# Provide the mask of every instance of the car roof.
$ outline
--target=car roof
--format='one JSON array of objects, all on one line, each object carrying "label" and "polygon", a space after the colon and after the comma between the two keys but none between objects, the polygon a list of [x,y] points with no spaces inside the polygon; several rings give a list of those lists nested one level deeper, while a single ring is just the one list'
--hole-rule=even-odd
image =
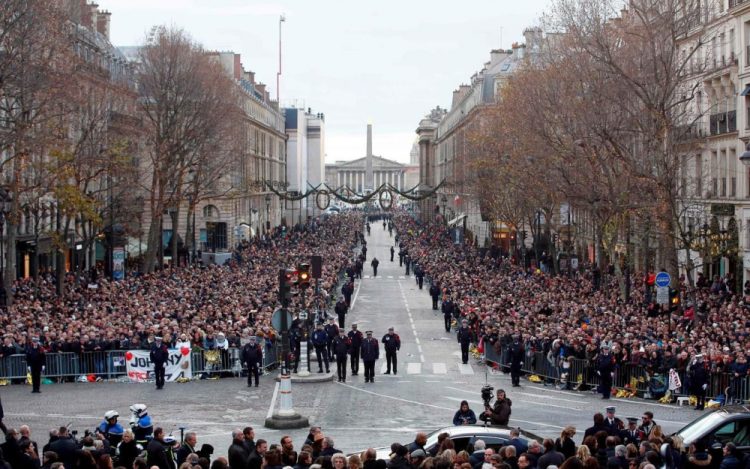
[{"label": "car roof", "polygon": [[746,405],[728,405],[721,408],[720,411],[729,414],[750,413],[750,406]]},{"label": "car roof", "polygon": [[[494,426],[485,426],[481,424],[476,424],[474,425],[456,426],[446,427],[436,431],[441,432],[447,432],[452,437],[459,435],[477,434],[490,435],[496,436],[508,439],[510,438],[510,428]],[[534,434],[523,429],[519,428],[520,434],[521,437],[528,440],[536,440],[541,442],[542,438]]]}]

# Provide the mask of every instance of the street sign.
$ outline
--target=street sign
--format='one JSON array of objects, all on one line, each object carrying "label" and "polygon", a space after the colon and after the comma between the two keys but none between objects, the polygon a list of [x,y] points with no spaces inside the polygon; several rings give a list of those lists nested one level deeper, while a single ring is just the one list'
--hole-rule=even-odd
[{"label": "street sign", "polygon": [[298,318],[301,320],[307,320],[308,318],[308,313],[304,311],[298,314]]},{"label": "street sign", "polygon": [[114,280],[123,280],[125,276],[125,249],[122,247],[114,247],[112,253],[112,276]]},{"label": "street sign", "polygon": [[[282,332],[289,329],[292,323],[292,315],[288,311],[284,311],[279,309],[273,313],[272,318],[272,325],[275,330]],[[282,322],[283,318],[282,315],[284,312],[286,315],[286,325],[285,323],[286,328],[283,328]]]},{"label": "street sign", "polygon": [[662,305],[669,304],[669,287],[663,287],[659,286],[661,287],[657,287],[657,293],[656,297],[657,303],[658,304]]},{"label": "street sign", "polygon": [[658,287],[667,287],[670,285],[671,279],[669,273],[665,272],[660,272],[656,274],[655,279],[655,285]]}]

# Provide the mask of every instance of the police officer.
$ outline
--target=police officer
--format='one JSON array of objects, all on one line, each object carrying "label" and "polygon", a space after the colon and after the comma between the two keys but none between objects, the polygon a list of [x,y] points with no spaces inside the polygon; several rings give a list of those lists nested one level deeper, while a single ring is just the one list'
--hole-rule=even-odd
[{"label": "police officer", "polygon": [[374,383],[374,372],[375,362],[379,357],[379,345],[377,340],[372,337],[373,331],[366,331],[366,337],[361,346],[361,354],[364,366],[365,382]]},{"label": "police officer", "polygon": [[312,341],[315,351],[319,368],[318,373],[323,373],[323,365],[324,363],[326,372],[329,372],[329,364],[327,350],[328,336],[321,323],[316,323],[316,329],[313,333],[312,337]]},{"label": "police officer", "polygon": [[294,355],[293,372],[297,373],[300,358],[301,348],[301,342],[304,334],[302,330],[304,326],[304,322],[296,318],[292,323],[289,332],[290,352]]},{"label": "police officer", "polygon": [[[399,251],[399,266],[402,268],[405,255],[405,251],[402,247]],[[398,236],[395,238],[398,239]]]},{"label": "police officer", "polygon": [[450,332],[452,323],[454,309],[455,307],[452,299],[449,297],[442,302],[442,310],[444,317],[444,324],[446,332]]},{"label": "police officer", "polygon": [[610,353],[610,345],[605,343],[601,347],[601,351],[597,358],[596,363],[597,374],[599,375],[601,380],[599,389],[603,399],[610,399],[614,372],[614,358]]},{"label": "police officer", "polygon": [[150,352],[150,358],[154,365],[154,370],[156,389],[159,390],[163,389],[165,382],[166,363],[169,357],[169,352],[166,344],[162,343],[162,336],[156,336]]},{"label": "police officer", "polygon": [[393,246],[391,246],[390,249],[390,261],[393,262],[394,260],[394,256],[395,250]]},{"label": "police officer", "polygon": [[377,269],[379,264],[379,260],[375,257],[373,257],[373,259],[371,262],[371,266],[373,269],[373,277],[376,277],[377,275]]},{"label": "police officer", "polygon": [[362,344],[364,338],[362,332],[357,330],[357,324],[353,323],[351,326],[351,330],[347,335],[350,341],[351,347],[351,364],[352,376],[358,375],[360,355]]},{"label": "police officer", "polygon": [[521,334],[517,332],[514,336],[509,349],[510,359],[510,368],[512,383],[512,387],[520,387],[520,381],[521,371],[525,355],[525,350],[521,338]]},{"label": "police officer", "polygon": [[697,398],[695,410],[704,410],[705,404],[706,391],[708,386],[708,372],[703,360],[703,354],[697,354],[689,368],[690,381],[692,392]]},{"label": "police officer", "polygon": [[346,376],[347,356],[350,352],[351,348],[351,342],[347,336],[345,330],[340,328],[340,334],[333,340],[333,351],[336,359],[338,379],[339,382],[345,382]]},{"label": "police officer", "polygon": [[241,354],[241,363],[247,367],[247,386],[251,388],[253,376],[255,383],[255,387],[259,387],[259,371],[262,365],[263,357],[262,347],[258,344],[255,336],[250,336],[247,343],[243,346]]},{"label": "police officer", "polygon": [[46,356],[44,349],[40,346],[40,341],[38,336],[32,337],[30,345],[28,345],[25,352],[26,354],[27,368],[31,375],[32,381],[32,393],[40,393],[41,373],[45,370]]},{"label": "police officer", "polygon": [[423,288],[424,276],[424,271],[421,265],[416,264],[414,268],[414,271],[416,279],[417,284],[420,290],[424,289]]},{"label": "police officer", "polygon": [[438,307],[438,301],[440,293],[440,288],[438,283],[437,282],[433,282],[430,287],[429,289],[429,293],[432,299],[432,309],[437,311]]},{"label": "police officer", "polygon": [[104,419],[97,428],[97,432],[102,434],[109,442],[111,447],[116,447],[122,439],[124,431],[123,427],[118,422],[119,413],[114,410],[109,410],[104,415]]},{"label": "police officer", "polygon": [[633,443],[637,448],[645,438],[645,433],[637,428],[638,419],[636,418],[628,417],[628,427],[620,432],[620,437],[623,444],[627,445]]},{"label": "police officer", "polygon": [[461,326],[458,330],[457,336],[457,340],[460,344],[462,361],[463,365],[468,363],[469,346],[471,341],[471,330],[469,329],[467,320],[463,319],[461,322]]},{"label": "police officer", "polygon": [[342,294],[344,297],[347,307],[351,307],[351,298],[354,291],[354,283],[353,279],[349,279],[351,280],[345,284],[342,288]]},{"label": "police officer", "polygon": [[394,327],[390,327],[387,334],[383,335],[382,341],[386,353],[387,369],[386,374],[391,374],[391,367],[393,370],[393,375],[397,374],[397,352],[400,348],[401,343],[400,338],[394,331]]},{"label": "police officer", "polygon": [[347,303],[343,297],[340,297],[335,306],[334,310],[338,318],[338,327],[344,330],[345,326],[345,316],[348,311],[348,307]]},{"label": "police officer", "polygon": [[333,317],[328,318],[328,324],[324,325],[324,329],[327,335],[327,346],[328,360],[332,362],[334,358],[333,353],[333,339],[339,335],[339,329],[336,325]]}]

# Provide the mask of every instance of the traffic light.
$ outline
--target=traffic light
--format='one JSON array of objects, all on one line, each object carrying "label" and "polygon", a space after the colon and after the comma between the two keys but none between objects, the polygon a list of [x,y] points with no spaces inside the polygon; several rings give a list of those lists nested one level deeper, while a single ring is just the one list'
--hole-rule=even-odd
[{"label": "traffic light", "polygon": [[284,306],[288,305],[292,298],[292,288],[296,281],[297,274],[295,270],[291,269],[280,269],[279,274],[279,300]]},{"label": "traffic light", "polygon": [[310,286],[311,279],[310,264],[303,263],[298,265],[297,270],[298,280],[298,284],[300,288],[305,289]]},{"label": "traffic light", "polygon": [[669,304],[670,312],[674,312],[678,310],[680,306],[680,297],[679,293],[680,293],[678,289],[670,289],[669,294],[670,300]]}]

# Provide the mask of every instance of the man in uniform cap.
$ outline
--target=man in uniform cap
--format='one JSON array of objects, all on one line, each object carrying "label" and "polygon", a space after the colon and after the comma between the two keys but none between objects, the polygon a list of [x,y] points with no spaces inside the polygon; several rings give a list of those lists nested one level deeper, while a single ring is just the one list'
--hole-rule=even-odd
[{"label": "man in uniform cap", "polygon": [[248,342],[243,347],[241,353],[241,363],[244,363],[248,370],[247,377],[247,386],[251,387],[253,377],[255,382],[255,387],[259,387],[259,371],[262,365],[263,357],[262,347],[257,343],[256,336],[253,335],[248,338]]},{"label": "man in uniform cap", "polygon": [[348,332],[348,337],[351,343],[351,366],[352,376],[358,375],[361,347],[364,339],[363,335],[361,331],[357,330],[357,324],[353,322],[351,326],[351,331]]},{"label": "man in uniform cap", "polygon": [[339,335],[333,341],[333,352],[336,359],[338,378],[339,382],[345,382],[346,374],[347,357],[350,352],[351,343],[344,330],[340,329]]},{"label": "man in uniform cap", "polygon": [[[25,351],[26,355],[27,368],[31,375],[32,381],[32,393],[40,393],[41,374],[44,370],[46,361],[46,355],[44,349],[41,347],[39,337],[35,335],[31,338],[31,343],[27,346]],[[0,420],[3,418],[0,415]]]},{"label": "man in uniform cap", "polygon": [[616,410],[614,406],[608,406],[606,409],[606,414],[604,424],[610,436],[619,436],[620,432],[624,426],[622,420],[615,416],[615,410]]},{"label": "man in uniform cap", "polygon": [[638,418],[628,417],[628,425],[626,429],[622,430],[619,435],[624,445],[632,444],[631,443],[638,447],[645,437],[645,433],[637,428]]},{"label": "man in uniform cap", "polygon": [[316,329],[313,333],[312,338],[312,343],[314,347],[319,367],[318,373],[323,373],[323,364],[325,364],[326,373],[329,373],[329,364],[327,350],[328,336],[321,323],[316,323]]},{"label": "man in uniform cap", "polygon": [[387,370],[384,374],[390,374],[392,366],[393,370],[393,375],[397,374],[397,352],[400,348],[400,337],[394,332],[394,328],[390,327],[387,334],[383,336],[382,340],[386,354],[387,366]]},{"label": "man in uniform cap", "polygon": [[333,346],[333,341],[339,334],[339,327],[335,324],[333,316],[328,319],[328,324],[324,325],[324,329],[327,335],[327,345],[328,361],[334,361]]},{"label": "man in uniform cap", "polygon": [[596,371],[601,380],[600,383],[599,390],[602,395],[602,399],[610,399],[614,372],[614,358],[610,353],[610,347],[608,343],[603,343],[599,354],[596,360]]},{"label": "man in uniform cap", "polygon": [[154,341],[150,353],[150,358],[154,365],[154,370],[156,389],[159,390],[163,389],[165,382],[166,363],[169,357],[169,352],[166,344],[162,343],[162,336],[155,336]]},{"label": "man in uniform cap", "polygon": [[369,329],[366,333],[366,337],[362,343],[361,350],[361,354],[364,366],[365,382],[374,382],[374,372],[375,362],[379,357],[379,345],[377,340],[372,337],[373,332]]}]

